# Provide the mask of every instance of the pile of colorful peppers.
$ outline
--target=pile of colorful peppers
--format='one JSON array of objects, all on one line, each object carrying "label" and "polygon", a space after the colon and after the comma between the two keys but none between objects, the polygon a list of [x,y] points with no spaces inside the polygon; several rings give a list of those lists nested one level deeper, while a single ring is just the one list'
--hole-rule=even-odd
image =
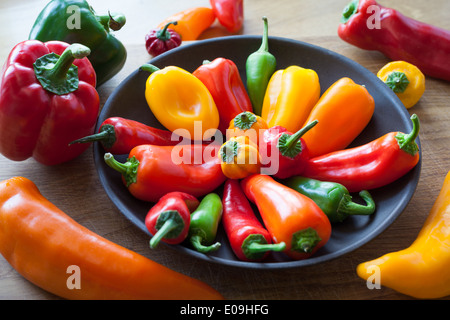
[{"label": "pile of colorful peppers", "polygon": [[[161,241],[172,244],[190,243],[193,248],[205,253],[217,250],[221,247],[215,239],[218,227],[222,223],[232,248],[239,260],[260,261],[268,256],[271,251],[280,251],[293,259],[306,259],[326,244],[331,235],[332,224],[342,222],[351,215],[370,215],[376,211],[375,203],[368,190],[382,187],[398,179],[415,167],[419,160],[419,151],[415,140],[420,129],[417,115],[412,116],[413,129],[411,133],[391,132],[369,143],[353,148],[347,148],[369,123],[375,109],[374,100],[365,87],[355,83],[349,78],[338,79],[321,95],[319,77],[315,71],[294,65],[276,71],[276,57],[271,54],[268,47],[268,20],[263,16],[264,30],[260,49],[248,56],[246,70],[247,84],[243,83],[237,65],[231,60],[221,57],[205,62],[191,73],[176,66],[168,66],[162,69],[149,64],[142,66],[141,72],[149,72],[145,94],[149,108],[166,130],[157,129],[126,119],[114,117],[105,120],[99,133],[74,142],[103,141],[106,163],[121,173],[122,179],[131,194],[141,200],[156,203],[147,214],[145,223],[151,235],[150,246],[154,249]],[[118,162],[112,154],[128,154],[126,163]],[[352,201],[352,192],[359,193],[365,204]]]}]

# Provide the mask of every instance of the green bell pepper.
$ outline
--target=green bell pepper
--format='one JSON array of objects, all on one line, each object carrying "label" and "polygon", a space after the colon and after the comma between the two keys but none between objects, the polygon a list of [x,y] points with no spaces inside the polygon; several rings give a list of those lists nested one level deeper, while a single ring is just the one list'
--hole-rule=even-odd
[{"label": "green bell pepper", "polygon": [[280,180],[281,183],[295,190],[313,200],[322,210],[327,216],[331,223],[341,222],[351,215],[369,215],[375,212],[376,207],[373,199],[369,192],[364,190],[359,193],[360,197],[366,202],[366,205],[359,204],[352,201],[352,197],[346,187],[338,183],[321,181],[300,176],[294,176],[286,179]]},{"label": "green bell pepper", "polygon": [[192,246],[198,251],[203,253],[207,253],[215,251],[221,246],[221,242],[214,242],[216,237],[218,226],[221,220],[223,209],[221,198],[215,193],[209,193],[201,200],[200,204],[195,211],[191,213],[191,217],[188,238]]},{"label": "green bell pepper", "polygon": [[127,54],[125,47],[109,30],[118,30],[125,24],[126,20],[124,16],[120,14],[96,15],[94,11],[85,0],[52,0],[46,5],[37,18],[30,32],[29,39],[34,39],[44,42],[54,40],[63,41],[69,43],[79,43],[88,47],[92,51],[88,58],[96,71],[98,86],[110,79],[121,70],[126,60]]}]

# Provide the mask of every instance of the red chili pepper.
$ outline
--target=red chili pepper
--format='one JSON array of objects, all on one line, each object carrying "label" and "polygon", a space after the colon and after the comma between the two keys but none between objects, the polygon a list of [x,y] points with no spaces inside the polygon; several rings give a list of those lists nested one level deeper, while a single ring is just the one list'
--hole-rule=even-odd
[{"label": "red chili pepper", "polygon": [[285,242],[274,244],[269,233],[260,222],[254,213],[249,201],[245,196],[238,181],[234,179],[230,179],[225,182],[222,202],[223,208],[222,223],[233,251],[240,260],[247,261],[260,261],[264,259],[269,255],[270,251],[283,251],[285,248]]},{"label": "red chili pepper", "polygon": [[304,176],[315,179],[325,181],[336,182],[345,186],[349,192],[359,192],[384,186],[398,179],[415,167],[419,160],[419,148],[415,141],[419,131],[419,119],[415,114],[410,117],[413,123],[413,129],[411,133],[407,134],[399,132],[391,132],[367,144],[354,148],[337,151],[324,155],[312,158],[308,161],[304,171]]},{"label": "red chili pepper", "polygon": [[93,142],[99,141],[107,152],[114,154],[127,154],[136,146],[145,144],[174,146],[180,143],[180,137],[167,130],[164,130],[148,126],[140,122],[133,120],[120,117],[111,117],[104,120],[99,129],[98,133],[73,141],[69,144]]},{"label": "red chili pepper", "polygon": [[167,51],[177,47],[181,45],[182,41],[181,37],[176,31],[172,29],[167,29],[171,25],[177,25],[177,21],[171,21],[166,24],[162,29],[154,29],[149,32],[145,37],[145,45],[147,52],[155,57]]},{"label": "red chili pepper", "polygon": [[218,109],[220,118],[219,129],[224,135],[228,128],[231,120],[237,115],[244,111],[248,111],[252,112],[252,105],[238,69],[234,62],[228,59],[222,58],[217,58],[211,62],[206,61],[192,73],[203,82],[211,94]]},{"label": "red chili pepper", "polygon": [[277,243],[286,242],[286,247],[284,251],[289,257],[296,260],[308,258],[327,243],[331,235],[331,223],[325,214],[314,201],[300,193],[274,180],[271,176],[258,174],[246,178],[241,181],[242,189],[249,200],[255,203],[263,220],[265,226],[271,235],[273,241]]},{"label": "red chili pepper", "polygon": [[221,25],[223,25],[229,32],[234,33],[238,32],[242,27],[244,20],[244,15],[243,0],[209,0],[215,15],[218,19]]},{"label": "red chili pepper", "polygon": [[100,102],[99,96],[95,88],[96,82],[95,72],[89,60],[85,57],[91,51],[87,47],[77,44],[70,45],[64,42],[58,41],[41,42],[36,40],[27,40],[16,45],[11,52],[4,66],[0,81],[0,152],[6,157],[12,160],[21,161],[32,157],[39,162],[46,165],[56,165],[75,158],[87,149],[89,145],[68,146],[71,141],[93,133],[98,114]]},{"label": "red chili pepper", "polygon": [[270,174],[277,178],[284,179],[296,175],[302,174],[304,166],[309,158],[309,154],[307,146],[303,139],[301,137],[318,123],[318,121],[313,121],[294,134],[290,133],[283,127],[279,126],[275,126],[264,131],[262,145],[260,148],[262,158],[263,168],[270,168]]},{"label": "red chili pepper", "polygon": [[380,51],[392,60],[401,60],[406,61],[416,66],[424,73],[430,76],[450,81],[450,65],[447,60],[450,55],[450,31],[439,28],[410,18],[393,9],[381,6],[374,0],[354,0],[344,9],[342,18],[338,30],[338,35],[345,41],[362,49]]},{"label": "red chili pepper", "polygon": [[152,235],[150,242],[150,248],[156,248],[160,241],[163,241],[169,244],[178,244],[186,239],[189,231],[191,213],[199,206],[199,200],[195,197],[189,194],[182,192],[170,192],[163,196],[159,200],[148,212],[145,219],[145,224],[148,230]]},{"label": "red chili pepper", "polygon": [[209,145],[202,145],[195,144],[191,145],[164,146],[148,145],[141,145],[134,148],[129,154],[129,158],[125,163],[121,163],[114,159],[110,153],[105,154],[105,161],[108,165],[122,174],[122,179],[131,194],[137,198],[144,201],[157,202],[161,197],[170,192],[178,191],[187,193],[197,197],[203,196],[213,191],[221,185],[226,179],[222,172],[220,160],[218,156],[219,146],[211,144]]}]

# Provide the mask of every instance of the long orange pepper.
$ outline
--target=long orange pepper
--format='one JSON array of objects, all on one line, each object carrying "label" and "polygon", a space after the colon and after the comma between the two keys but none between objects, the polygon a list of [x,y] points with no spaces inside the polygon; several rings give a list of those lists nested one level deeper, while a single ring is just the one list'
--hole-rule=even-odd
[{"label": "long orange pepper", "polygon": [[212,8],[206,7],[195,7],[193,8],[187,9],[177,13],[169,17],[159,24],[157,28],[162,30],[170,21],[177,21],[177,25],[171,25],[167,28],[174,30],[181,36],[182,41],[190,41],[195,40],[208,28],[212,25],[216,18]]},{"label": "long orange pepper", "polygon": [[331,235],[331,225],[329,220],[323,211],[318,207],[314,201],[291,188],[287,187],[276,181],[271,176],[259,174],[255,174],[244,179],[241,182],[242,189],[249,200],[255,203],[266,227],[275,243],[285,242],[286,246],[284,252],[290,257],[295,260],[308,258],[327,243]]},{"label": "long orange pepper", "polygon": [[[98,300],[103,299],[114,300],[137,299],[224,299],[219,293],[205,283],[172,270],[130,250],[120,246],[98,235],[77,223],[43,196],[33,182],[23,177],[16,177],[0,182],[0,252],[5,258],[22,276],[43,289],[66,299]],[[80,272],[80,287],[69,289],[67,283],[71,273],[67,271],[69,266],[77,266]]]},{"label": "long orange pepper", "polygon": [[312,109],[305,123],[309,123],[317,119],[318,123],[313,130],[308,131],[303,137],[305,142],[308,147],[311,157],[316,157],[331,152],[346,148],[362,131],[367,125],[372,117],[375,107],[375,103],[373,98],[364,86],[357,84],[350,78],[345,77],[338,80],[325,91],[317,103]]}]

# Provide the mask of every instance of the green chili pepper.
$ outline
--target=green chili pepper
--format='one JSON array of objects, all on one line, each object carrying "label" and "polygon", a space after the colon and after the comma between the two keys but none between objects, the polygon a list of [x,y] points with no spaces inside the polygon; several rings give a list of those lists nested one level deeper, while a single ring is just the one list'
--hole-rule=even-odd
[{"label": "green chili pepper", "polygon": [[366,203],[366,205],[359,204],[352,201],[352,197],[346,187],[338,183],[322,181],[299,176],[295,176],[282,180],[280,182],[285,185],[312,199],[322,210],[327,216],[332,223],[341,222],[351,215],[369,215],[373,213],[376,208],[374,200],[368,191],[363,190],[359,194]]},{"label": "green chili pepper", "polygon": [[264,29],[262,43],[259,49],[255,52],[249,55],[246,62],[247,89],[253,108],[253,113],[260,116],[265,93],[268,83],[276,68],[276,58],[269,52],[268,33],[268,22],[267,17],[263,17]]},{"label": "green chili pepper", "polygon": [[220,242],[214,242],[216,237],[218,225],[219,225],[222,215],[223,209],[221,198],[215,193],[209,193],[204,197],[196,210],[191,213],[191,218],[188,238],[192,246],[198,251],[203,253],[207,253],[215,251],[221,246]]},{"label": "green chili pepper", "polygon": [[51,0],[43,9],[38,16],[29,34],[29,39],[33,39],[45,42],[52,40],[57,40],[69,43],[80,43],[90,48],[91,52],[88,58],[92,64],[96,72],[97,78],[97,85],[101,85],[120,71],[126,61],[127,53],[124,46],[110,31],[112,30],[117,31],[127,22],[124,15],[118,14],[97,15],[86,0]]}]

